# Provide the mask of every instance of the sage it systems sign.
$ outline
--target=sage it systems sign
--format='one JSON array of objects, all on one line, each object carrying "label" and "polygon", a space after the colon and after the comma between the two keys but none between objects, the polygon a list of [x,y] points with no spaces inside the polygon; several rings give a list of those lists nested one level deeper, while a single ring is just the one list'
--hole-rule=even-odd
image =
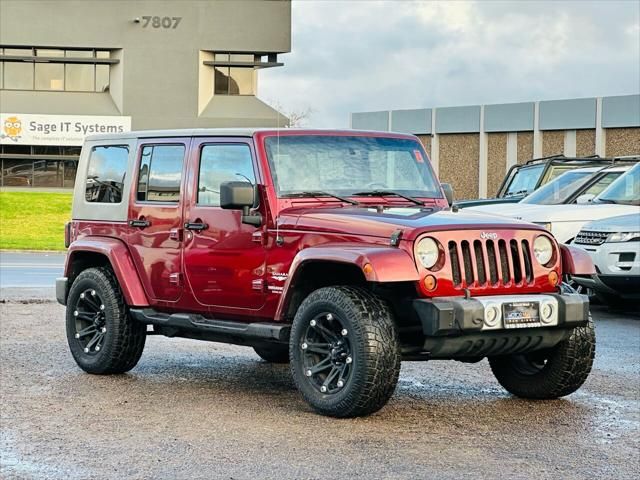
[{"label": "sage it systems sign", "polygon": [[60,145],[75,146],[82,145],[84,139],[87,135],[125,132],[131,130],[131,117],[125,116],[87,116],[65,115],[50,115],[7,113],[0,113],[0,144],[17,145]]}]

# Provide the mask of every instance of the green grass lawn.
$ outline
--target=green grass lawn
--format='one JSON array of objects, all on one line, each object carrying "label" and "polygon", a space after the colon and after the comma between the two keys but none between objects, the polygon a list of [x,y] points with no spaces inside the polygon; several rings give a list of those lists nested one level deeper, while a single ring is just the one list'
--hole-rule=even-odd
[{"label": "green grass lawn", "polygon": [[31,250],[64,250],[64,226],[71,216],[72,193],[8,192],[0,192],[0,249]]}]

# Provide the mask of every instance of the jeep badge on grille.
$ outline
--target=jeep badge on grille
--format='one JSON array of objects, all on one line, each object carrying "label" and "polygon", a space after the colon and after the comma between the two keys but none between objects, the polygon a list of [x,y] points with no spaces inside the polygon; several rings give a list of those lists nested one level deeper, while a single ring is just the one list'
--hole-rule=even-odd
[{"label": "jeep badge on grille", "polygon": [[498,238],[498,234],[494,232],[481,232],[480,237],[482,239],[486,240],[488,239],[495,240]]}]

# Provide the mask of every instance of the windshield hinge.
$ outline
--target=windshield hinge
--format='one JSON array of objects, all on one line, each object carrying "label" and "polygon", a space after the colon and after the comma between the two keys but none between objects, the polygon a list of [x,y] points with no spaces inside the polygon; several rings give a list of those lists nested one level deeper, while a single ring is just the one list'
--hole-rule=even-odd
[{"label": "windshield hinge", "polygon": [[394,247],[397,247],[402,237],[403,231],[401,230],[396,230],[391,234],[390,241],[390,245]]}]

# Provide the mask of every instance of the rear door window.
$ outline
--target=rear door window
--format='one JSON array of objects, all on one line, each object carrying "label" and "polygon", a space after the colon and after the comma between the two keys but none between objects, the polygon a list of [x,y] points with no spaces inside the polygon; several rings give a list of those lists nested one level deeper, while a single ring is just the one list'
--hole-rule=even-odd
[{"label": "rear door window", "polygon": [[148,202],[179,203],[185,147],[184,145],[164,145],[146,145],[142,147],[136,197],[138,201]]}]

